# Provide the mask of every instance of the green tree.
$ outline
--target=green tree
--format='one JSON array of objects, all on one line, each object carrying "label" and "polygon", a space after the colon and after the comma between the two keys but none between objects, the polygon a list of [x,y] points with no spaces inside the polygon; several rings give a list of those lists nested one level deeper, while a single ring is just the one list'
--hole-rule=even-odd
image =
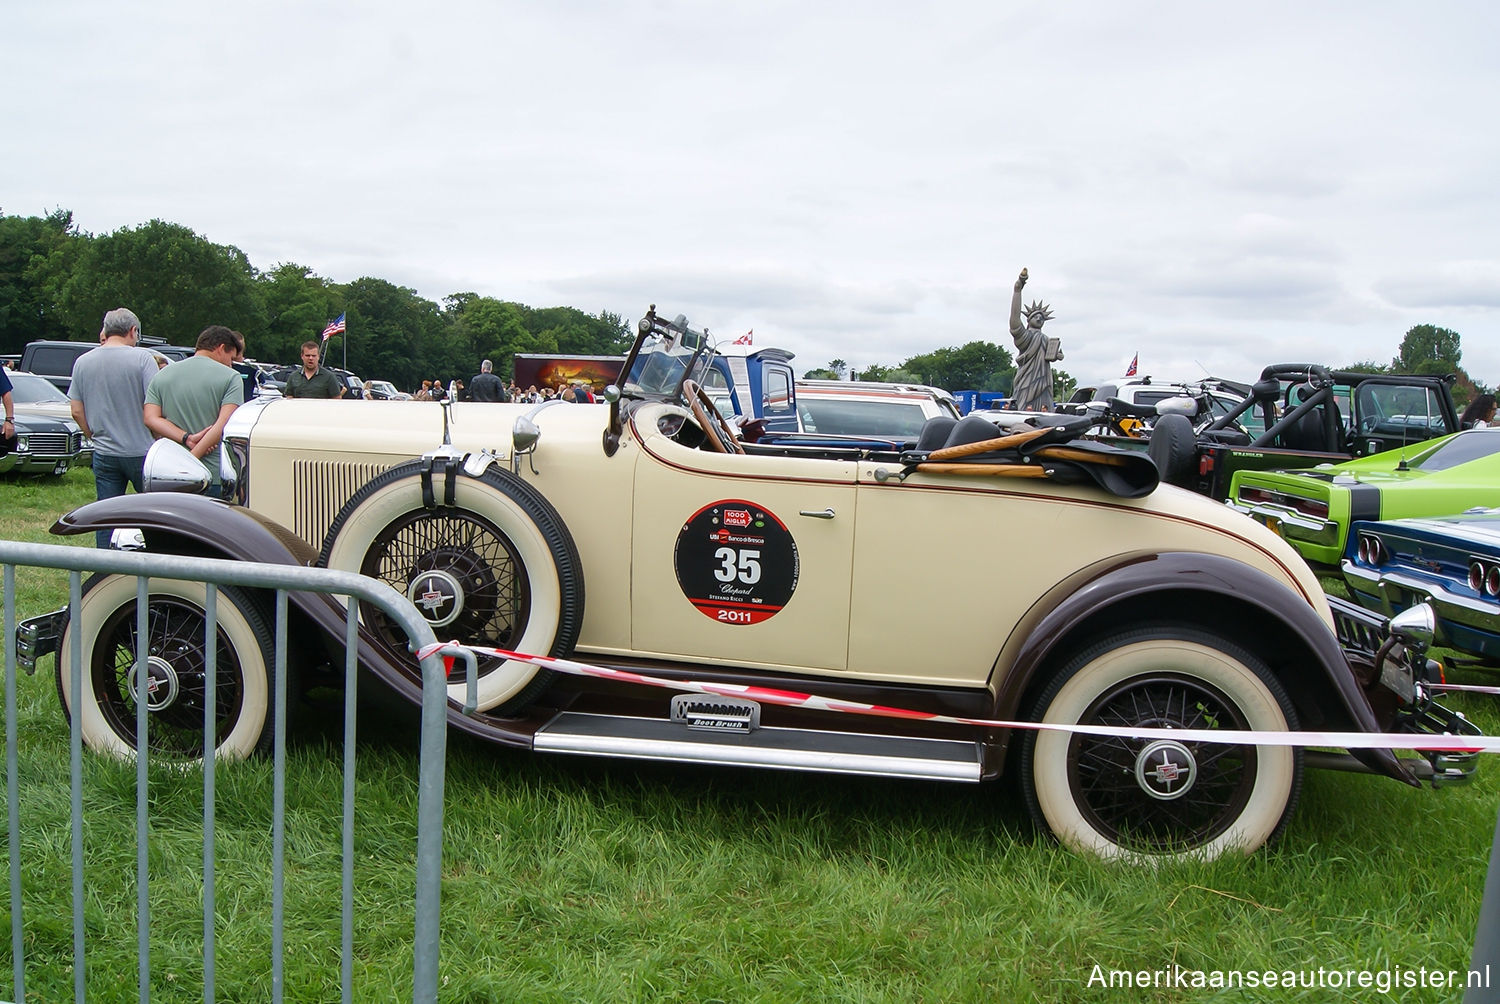
[{"label": "green tree", "polygon": [[1001,346],[985,341],[972,341],[961,347],[948,347],[908,358],[900,367],[907,371],[921,376],[921,382],[949,390],[1008,390],[1014,370],[1011,354]]},{"label": "green tree", "polygon": [[1067,402],[1077,388],[1077,380],[1065,371],[1055,367],[1053,367],[1053,396],[1055,402]]},{"label": "green tree", "polygon": [[93,337],[106,310],[126,305],[140,317],[144,333],[177,344],[192,344],[201,329],[211,324],[225,324],[253,339],[265,334],[266,322],[253,268],[242,251],[232,246],[214,244],[184,226],[154,219],[144,225],[88,240],[77,255],[70,275],[63,279],[56,293],[63,322],[74,337]]},{"label": "green tree", "polygon": [[363,377],[386,379],[406,389],[420,385],[421,378],[466,378],[471,372],[446,330],[437,304],[418,295],[416,291],[373,277],[363,277],[334,290],[342,296],[347,332],[330,340],[324,352],[334,365],[341,365],[347,351],[348,368]]},{"label": "green tree", "polygon": [[48,262],[55,255],[62,257],[65,249],[80,240],[69,211],[58,209],[44,217],[0,216],[0,353],[20,353],[27,342],[40,339],[66,338],[68,330],[57,313],[47,289]]},{"label": "green tree", "polygon": [[1443,374],[1459,372],[1462,354],[1461,337],[1456,331],[1428,324],[1413,326],[1406,332],[1392,366],[1396,371],[1420,374]]},{"label": "green tree", "polygon": [[802,379],[810,379],[835,380],[840,379],[838,373],[832,369],[826,368],[816,368],[809,370],[802,374]]},{"label": "green tree", "polygon": [[305,266],[293,263],[284,263],[259,276],[258,283],[267,318],[267,334],[246,346],[250,357],[292,365],[298,361],[301,343],[318,339],[325,325],[342,311],[342,297],[332,284]]},{"label": "green tree", "polygon": [[507,379],[513,374],[513,357],[517,352],[560,354],[559,333],[570,334],[566,325],[556,325],[545,331],[535,330],[532,326],[538,319],[536,312],[522,304],[469,294],[462,302],[461,308],[449,320],[450,328],[455,334],[457,344],[461,346],[470,372],[476,371],[481,360],[487,358],[494,363],[496,373]]}]

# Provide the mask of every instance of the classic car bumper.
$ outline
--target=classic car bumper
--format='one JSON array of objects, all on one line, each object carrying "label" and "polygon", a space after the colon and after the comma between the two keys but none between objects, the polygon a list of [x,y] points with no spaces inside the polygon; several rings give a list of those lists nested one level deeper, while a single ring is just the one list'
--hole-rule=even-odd
[{"label": "classic car bumper", "polygon": [[1247,515],[1275,530],[1286,539],[1304,542],[1321,547],[1332,547],[1338,545],[1340,525],[1336,522],[1307,516],[1285,507],[1263,504],[1248,505],[1231,500],[1228,505],[1237,511]]},{"label": "classic car bumper", "polygon": [[26,619],[18,623],[16,629],[16,664],[29,675],[34,675],[37,661],[42,657],[57,651],[67,611],[66,607],[58,610]]},{"label": "classic car bumper", "polygon": [[[1382,671],[1373,686],[1391,690],[1403,704],[1390,729],[1397,732],[1436,735],[1483,735],[1482,731],[1460,713],[1452,711],[1433,700],[1424,685],[1430,677],[1425,653],[1406,653],[1408,663],[1420,660],[1420,665],[1410,666],[1410,674]],[[1359,660],[1372,662],[1378,657],[1389,635],[1389,620],[1348,600],[1330,596],[1328,600],[1334,616],[1339,641],[1353,661]],[[1479,754],[1444,751],[1421,751],[1422,760],[1402,759],[1421,780],[1438,787],[1468,782],[1477,769]],[[1309,752],[1308,764],[1339,769],[1361,769],[1343,761],[1338,755]]]},{"label": "classic car bumper", "polygon": [[1346,583],[1373,609],[1389,617],[1418,603],[1427,602],[1433,609],[1438,621],[1438,644],[1465,652],[1477,652],[1492,658],[1500,658],[1500,608],[1494,603],[1452,591],[1445,580],[1400,570],[1376,571],[1346,559],[1341,564]]}]

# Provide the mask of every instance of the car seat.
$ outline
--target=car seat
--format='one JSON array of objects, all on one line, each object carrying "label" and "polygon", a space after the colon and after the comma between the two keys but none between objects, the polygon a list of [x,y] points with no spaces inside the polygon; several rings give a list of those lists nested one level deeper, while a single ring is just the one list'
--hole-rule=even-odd
[{"label": "car seat", "polygon": [[1194,474],[1194,463],[1197,453],[1196,440],[1189,418],[1178,414],[1168,414],[1161,417],[1152,429],[1148,445],[1148,454],[1157,467],[1161,481],[1181,487],[1188,487]]}]

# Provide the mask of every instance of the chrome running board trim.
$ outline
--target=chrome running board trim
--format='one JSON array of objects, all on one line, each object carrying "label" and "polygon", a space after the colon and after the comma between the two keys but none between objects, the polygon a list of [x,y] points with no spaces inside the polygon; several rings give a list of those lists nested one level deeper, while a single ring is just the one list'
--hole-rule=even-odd
[{"label": "chrome running board trim", "polygon": [[664,720],[562,712],[537,731],[533,740],[536,751],[581,755],[717,765],[749,766],[787,770],[978,783],[980,779],[980,750],[977,742],[763,727],[745,734],[691,731],[686,726]]}]

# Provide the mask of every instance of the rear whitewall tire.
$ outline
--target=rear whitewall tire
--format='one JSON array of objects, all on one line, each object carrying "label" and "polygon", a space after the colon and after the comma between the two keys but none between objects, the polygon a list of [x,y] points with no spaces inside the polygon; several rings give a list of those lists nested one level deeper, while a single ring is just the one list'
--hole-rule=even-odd
[{"label": "rear whitewall tire", "polygon": [[[1086,750],[1106,750],[1100,761],[1109,762],[1108,744],[1123,744],[1110,765],[1119,770],[1151,744],[1142,740],[1103,740],[1046,730],[1023,737],[1021,765],[1022,789],[1034,817],[1069,848],[1107,858],[1149,859],[1175,856],[1210,859],[1227,852],[1251,853],[1276,836],[1288,820],[1301,786],[1302,751],[1286,746],[1256,746],[1251,757],[1243,757],[1243,747],[1230,747],[1227,758],[1216,744],[1184,744],[1182,756],[1202,758],[1204,773],[1190,798],[1223,779],[1207,772],[1239,764],[1234,798],[1215,817],[1212,801],[1207,802],[1210,834],[1204,839],[1186,837],[1177,845],[1144,846],[1121,838],[1108,816],[1121,820],[1155,808],[1145,782],[1136,782],[1136,805],[1129,804],[1132,783],[1100,795],[1090,792],[1078,760]],[[1093,645],[1071,661],[1036,702],[1031,719],[1061,724],[1133,724],[1158,727],[1201,727],[1203,704],[1220,727],[1280,732],[1297,728],[1295,711],[1283,688],[1259,661],[1236,646],[1190,628],[1154,627],[1122,632]],[[1100,704],[1114,696],[1121,706],[1149,705],[1151,698],[1166,694],[1168,706],[1174,693],[1196,705],[1163,714],[1158,707],[1101,717]],[[1134,724],[1117,720],[1132,713],[1139,717]]]},{"label": "rear whitewall tire", "polygon": [[[570,653],[582,623],[583,577],[575,545],[554,508],[535,489],[506,471],[492,468],[477,478],[461,474],[455,481],[453,505],[424,509],[422,485],[423,462],[412,462],[387,471],[354,494],[331,526],[319,562],[329,568],[370,574],[409,596],[413,587],[413,568],[401,567],[400,558],[381,551],[393,527],[410,527],[421,540],[413,546],[441,556],[430,563],[436,571],[450,572],[448,563],[458,561],[463,567],[442,580],[461,591],[467,573],[483,575],[490,586],[517,578],[514,587],[525,594],[524,626],[501,637],[464,636],[457,623],[432,625],[438,639],[556,657]],[[542,692],[556,674],[521,661],[481,660],[477,707],[481,711],[518,711]],[[489,550],[506,552],[500,562],[479,558],[467,544],[443,541],[441,533],[472,532],[499,538]],[[449,683],[449,697],[460,704],[466,700],[466,682]],[[442,493],[442,478],[436,478],[435,491]],[[463,663],[456,663],[455,676],[462,675]],[[415,662],[403,649],[402,658]]]}]

